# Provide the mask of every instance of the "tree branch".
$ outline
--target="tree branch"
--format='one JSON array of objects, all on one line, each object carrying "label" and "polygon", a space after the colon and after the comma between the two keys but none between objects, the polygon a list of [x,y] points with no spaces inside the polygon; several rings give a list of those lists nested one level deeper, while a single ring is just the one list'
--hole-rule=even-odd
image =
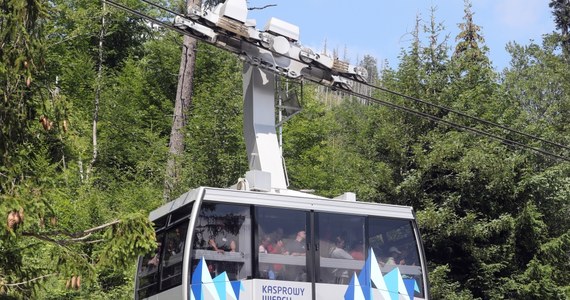
[{"label": "tree branch", "polygon": [[85,244],[93,244],[97,243],[102,242],[105,240],[103,239],[97,239],[99,240],[86,241]]},{"label": "tree branch", "polygon": [[49,274],[38,277],[25,281],[17,283],[11,283],[3,284],[7,287],[15,287],[39,280],[44,279],[42,278],[50,277],[56,275],[56,273],[51,273],[53,274]]},{"label": "tree branch", "polygon": [[92,233],[88,233],[88,234],[82,237],[76,238],[69,239],[71,240],[69,241],[76,242],[80,242],[86,239],[92,235]]},{"label": "tree branch", "polygon": [[55,243],[62,246],[67,243],[61,240],[56,240],[45,235],[42,235],[30,232],[22,232],[23,237],[24,236],[28,236],[32,237],[45,241]]},{"label": "tree branch", "polygon": [[278,5],[276,4],[270,4],[260,7],[253,7],[247,9],[249,10],[261,10],[271,7],[275,7]]},{"label": "tree branch", "polygon": [[82,231],[86,234],[94,232],[99,231],[107,227],[117,224],[121,222],[121,220],[116,220],[109,222],[105,224]]},{"label": "tree branch", "polygon": [[102,5],[103,13],[101,17],[101,28],[99,33],[98,54],[98,61],[96,83],[96,87],[94,103],[94,107],[92,125],[92,141],[93,151],[92,158],[88,167],[87,171],[87,175],[89,175],[94,166],[98,156],[97,128],[98,124],[100,99],[102,87],[103,67],[104,40],[106,33],[106,5],[103,0]]},{"label": "tree branch", "polygon": [[[22,235],[34,237],[38,239],[63,245],[75,242],[90,242],[85,240],[89,237],[95,232],[102,230],[108,227],[112,226],[121,222],[120,220],[115,220],[80,232],[76,232],[72,233],[61,231],[54,231],[42,234],[39,234],[31,232],[22,232]],[[55,239],[51,237],[58,236],[63,235],[69,237],[69,239]]]}]

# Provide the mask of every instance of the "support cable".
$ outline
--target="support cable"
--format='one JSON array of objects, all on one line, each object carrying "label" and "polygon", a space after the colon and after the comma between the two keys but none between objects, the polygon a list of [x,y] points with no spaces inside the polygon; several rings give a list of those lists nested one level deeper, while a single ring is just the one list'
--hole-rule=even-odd
[{"label": "support cable", "polygon": [[345,93],[364,99],[368,100],[374,103],[395,109],[424,118],[428,119],[435,122],[444,124],[462,131],[466,131],[495,140],[499,141],[512,146],[529,150],[565,161],[570,162],[570,158],[563,156],[538,148],[534,147],[515,141],[501,137],[483,130],[468,126],[455,123],[430,114],[425,113],[386,101],[347,90],[343,90]]},{"label": "support cable", "polygon": [[[156,23],[164,27],[175,31],[181,34],[186,35],[190,35],[185,31],[180,29],[170,24],[163,21],[161,21],[155,18],[141,12],[135,10],[116,2],[112,0],[102,0],[105,2],[115,7],[128,12],[145,19],[151,22]],[[167,10],[164,8],[159,8],[162,9]]]},{"label": "support cable", "polygon": [[505,126],[494,122],[470,115],[466,113],[444,106],[426,101],[419,98],[414,97],[410,96],[368,83],[360,83],[372,88],[380,90],[393,95],[401,97],[423,104],[441,109],[458,115],[481,123],[499,128],[517,134],[546,143],[550,145],[565,149],[566,150],[570,150],[570,147],[557,143],[553,142],[537,136],[533,135],[514,129]]},{"label": "support cable", "polygon": [[150,1],[146,0],[139,0],[150,5],[160,10],[162,10],[174,15],[182,17],[186,17],[184,14],[176,12],[172,10],[154,3]]}]

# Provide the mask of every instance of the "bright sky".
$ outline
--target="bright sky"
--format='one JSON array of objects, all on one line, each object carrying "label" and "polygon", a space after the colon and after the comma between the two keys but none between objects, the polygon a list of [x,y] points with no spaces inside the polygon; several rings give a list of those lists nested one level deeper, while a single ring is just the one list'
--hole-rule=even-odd
[{"label": "bright sky", "polygon": [[[328,50],[338,48],[342,57],[345,47],[351,63],[356,63],[356,59],[368,54],[376,58],[379,63],[387,59],[391,67],[397,67],[401,49],[409,47],[411,37],[409,33],[414,29],[416,15],[429,22],[432,7],[437,9],[435,13],[436,21],[445,25],[445,33],[450,35],[450,44],[455,45],[455,38],[459,30],[458,26],[464,15],[464,1],[460,0],[363,0],[359,1],[317,0],[248,0],[248,7],[261,7],[272,4],[278,5],[263,10],[250,10],[248,18],[257,20],[257,29],[262,30],[270,16],[300,26],[300,43],[320,52],[326,39]],[[472,0],[472,9],[475,23],[482,27],[482,33],[490,50],[489,55],[496,69],[500,71],[509,65],[510,57],[504,48],[510,40],[526,46],[532,40],[541,44],[542,35],[554,31],[555,27],[549,5],[550,0]]]}]

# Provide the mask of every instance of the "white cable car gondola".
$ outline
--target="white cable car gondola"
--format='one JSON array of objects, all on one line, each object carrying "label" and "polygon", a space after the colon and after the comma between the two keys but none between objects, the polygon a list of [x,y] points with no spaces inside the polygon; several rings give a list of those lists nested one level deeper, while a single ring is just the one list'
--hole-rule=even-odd
[{"label": "white cable car gondola", "polygon": [[203,187],[192,190],[150,213],[150,220],[155,224],[158,247],[156,253],[140,258],[136,278],[135,299],[234,300],[307,300],[429,299],[426,262],[412,207],[358,202],[354,194],[348,192],[337,199],[324,198],[287,189],[287,179],[275,128],[275,76],[305,78],[334,87],[349,88],[348,78],[363,80],[366,74],[363,70],[323,55],[318,55],[298,43],[298,27],[273,18],[262,32],[257,31],[247,18],[246,0],[229,0],[210,11],[203,12],[196,8],[190,8],[188,18],[176,17],[175,26],[219,47],[240,54],[244,61],[244,130],[250,170],[234,188],[222,189]]},{"label": "white cable car gondola", "polygon": [[141,258],[138,265],[136,299],[243,299],[281,300],[382,299],[428,299],[426,263],[419,234],[411,207],[321,198],[308,195],[271,193],[209,188],[202,187],[191,191],[152,212],[149,217],[155,223],[159,246],[157,253]]}]

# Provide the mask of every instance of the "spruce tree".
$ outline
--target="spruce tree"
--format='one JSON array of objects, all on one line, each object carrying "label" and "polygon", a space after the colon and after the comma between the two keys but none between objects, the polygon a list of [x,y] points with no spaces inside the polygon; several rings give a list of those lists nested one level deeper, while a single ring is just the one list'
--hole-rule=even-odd
[{"label": "spruce tree", "polygon": [[548,7],[552,8],[552,13],[554,17],[556,28],[560,30],[560,41],[564,52],[567,59],[570,59],[570,0],[551,0]]}]

